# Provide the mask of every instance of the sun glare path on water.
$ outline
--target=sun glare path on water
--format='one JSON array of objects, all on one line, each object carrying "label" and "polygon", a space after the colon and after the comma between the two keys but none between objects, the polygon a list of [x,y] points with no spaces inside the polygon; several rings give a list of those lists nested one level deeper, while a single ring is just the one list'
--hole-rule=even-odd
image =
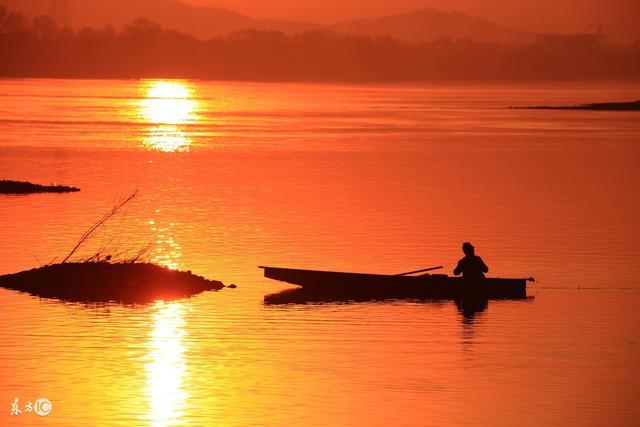
[{"label": "sun glare path on water", "polygon": [[183,314],[184,308],[179,301],[168,302],[158,301],[153,307],[153,323],[148,342],[149,360],[146,365],[147,383],[147,392],[149,407],[148,420],[150,425],[157,426],[177,425],[184,414],[184,407],[188,394],[184,386],[186,374],[185,347],[183,340],[185,334]]},{"label": "sun glare path on water", "polygon": [[149,125],[144,131],[141,138],[143,146],[148,149],[169,152],[188,152],[192,143],[189,126],[199,121],[198,111],[199,103],[195,98],[195,88],[185,81],[147,80],[141,82],[141,91],[143,95],[139,105],[139,116],[141,120]]}]

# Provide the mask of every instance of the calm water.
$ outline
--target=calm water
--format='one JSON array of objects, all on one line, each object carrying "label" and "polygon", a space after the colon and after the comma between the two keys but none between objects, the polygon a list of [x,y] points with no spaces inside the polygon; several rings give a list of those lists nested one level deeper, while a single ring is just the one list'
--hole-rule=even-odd
[{"label": "calm water", "polygon": [[[640,118],[637,113],[507,110],[505,105],[564,104],[640,98],[640,84],[594,84],[379,86],[352,86],[160,81],[0,80],[0,178],[77,185],[84,191],[71,195],[0,196],[0,274],[15,272],[64,257],[84,231],[122,196],[138,189],[140,195],[83,250],[84,255],[102,246],[125,254],[153,242],[152,260],[239,286],[189,299],[135,307],[69,305],[0,289],[0,424],[34,425],[541,425],[638,425],[640,389],[640,286],[636,280],[640,273]],[[537,277],[527,301],[494,301],[474,316],[463,316],[452,302],[419,303],[410,301],[264,306],[263,296],[288,287],[263,278],[257,264],[393,273],[434,265],[455,266],[461,241],[472,240],[495,276]],[[15,397],[23,405],[44,396],[54,404],[50,416],[9,415]]]}]

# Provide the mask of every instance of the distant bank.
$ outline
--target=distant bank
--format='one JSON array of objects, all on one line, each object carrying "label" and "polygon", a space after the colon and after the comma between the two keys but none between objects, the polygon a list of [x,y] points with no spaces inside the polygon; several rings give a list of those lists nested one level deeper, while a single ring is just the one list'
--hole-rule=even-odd
[{"label": "distant bank", "polygon": [[518,106],[508,107],[511,109],[526,109],[549,110],[581,110],[604,111],[640,111],[640,100],[635,101],[625,102],[617,102],[595,103],[567,106]]},{"label": "distant bank", "polygon": [[167,30],[145,19],[138,19],[119,32],[111,28],[87,28],[77,31],[57,28],[53,22],[44,18],[32,26],[0,24],[0,59],[0,77],[85,78],[172,78],[247,81],[366,82],[473,81],[510,81],[637,80],[640,76],[640,46],[616,46],[609,44],[598,34],[540,35],[532,42],[517,45],[479,42],[470,37],[452,38],[443,37],[427,42],[409,42],[386,35],[359,35],[328,31],[312,31],[290,34],[249,29],[206,40],[199,40],[189,35]]},{"label": "distant bank", "polygon": [[0,180],[0,194],[21,194],[44,193],[63,193],[80,191],[80,188],[60,185],[41,185],[28,182],[5,180]]}]

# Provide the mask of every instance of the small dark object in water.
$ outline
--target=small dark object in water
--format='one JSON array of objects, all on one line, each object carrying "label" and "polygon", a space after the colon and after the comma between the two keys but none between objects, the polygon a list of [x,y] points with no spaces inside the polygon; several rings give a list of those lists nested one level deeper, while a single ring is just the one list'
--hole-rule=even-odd
[{"label": "small dark object in water", "polygon": [[226,287],[230,288],[234,289],[237,288],[237,285],[233,284],[230,285]]},{"label": "small dark object in water", "polygon": [[20,194],[43,193],[63,193],[80,191],[80,188],[58,185],[52,185],[46,186],[27,182],[4,180],[0,180],[0,194]]},{"label": "small dark object in water", "polygon": [[580,110],[603,111],[640,111],[640,100],[627,102],[617,102],[597,103],[569,106],[522,106],[508,107],[511,109],[526,109],[549,110]]},{"label": "small dark object in water", "polygon": [[50,265],[9,275],[0,276],[0,286],[10,289],[26,292],[41,297],[82,302],[100,302],[145,303],[161,300],[189,297],[207,290],[218,290],[224,288],[223,282],[205,279],[186,272],[172,270],[158,265],[146,263],[124,263],[86,262],[84,263],[66,263]]}]

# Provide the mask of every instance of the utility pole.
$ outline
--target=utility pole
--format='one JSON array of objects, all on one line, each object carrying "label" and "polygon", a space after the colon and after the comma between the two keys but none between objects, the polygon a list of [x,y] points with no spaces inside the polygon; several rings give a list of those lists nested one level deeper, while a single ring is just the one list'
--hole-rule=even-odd
[{"label": "utility pole", "polygon": [[597,33],[597,35],[602,36],[603,34],[603,29],[604,25],[603,25],[601,20],[599,19],[597,23],[589,25],[589,28],[592,29],[596,29]]},{"label": "utility pole", "polygon": [[53,18],[59,28],[65,28],[70,27],[71,23],[70,16],[70,9],[68,0],[50,0],[50,10],[49,14],[51,18]]}]

